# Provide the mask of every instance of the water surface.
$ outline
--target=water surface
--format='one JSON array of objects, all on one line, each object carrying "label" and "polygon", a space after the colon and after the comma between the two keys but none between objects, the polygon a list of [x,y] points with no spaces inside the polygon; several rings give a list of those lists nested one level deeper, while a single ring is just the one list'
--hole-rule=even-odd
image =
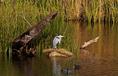
[{"label": "water surface", "polygon": [[[50,58],[42,54],[41,56],[38,56],[31,59],[28,59],[24,61],[12,61],[10,58],[10,60],[3,56],[0,56],[0,76],[117,76],[118,74],[118,37],[117,32],[118,34],[118,29],[117,25],[105,25],[101,24],[89,25],[84,25],[76,23],[69,23],[68,26],[72,26],[71,31],[66,33],[71,33],[72,39],[75,44],[76,45],[72,46],[76,48],[73,52],[74,54],[74,56],[70,58]],[[82,50],[78,49],[75,47],[80,47],[84,42],[94,38],[98,36],[100,36],[100,38],[97,43],[95,43],[89,46],[86,49]],[[80,65],[80,69],[78,70],[74,70],[73,68],[75,64],[79,64]],[[61,71],[64,69],[70,69],[71,72],[69,73]],[[67,44],[70,45],[72,44]]]}]

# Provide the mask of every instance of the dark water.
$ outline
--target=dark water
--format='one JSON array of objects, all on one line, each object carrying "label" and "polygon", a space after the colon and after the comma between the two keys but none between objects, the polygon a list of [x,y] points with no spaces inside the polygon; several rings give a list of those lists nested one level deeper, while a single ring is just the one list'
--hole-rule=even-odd
[{"label": "dark water", "polygon": [[[35,57],[31,59],[27,59],[27,60],[21,62],[9,60],[3,56],[0,56],[0,76],[118,76],[118,33],[118,29],[117,25],[106,25],[96,24],[95,26],[87,25],[81,25],[77,23],[71,24],[70,22],[70,26],[73,26],[72,31],[73,29],[73,33],[72,36],[77,47],[83,44],[84,42],[94,38],[97,36],[100,36],[100,38],[97,43],[95,43],[89,46],[85,49],[83,50],[77,49],[73,52],[74,54],[74,56],[70,58],[50,58],[42,54],[40,57]],[[80,68],[75,70],[73,68],[75,64],[80,65]],[[69,69],[68,71],[66,70]],[[66,71],[61,71],[64,70]]]}]

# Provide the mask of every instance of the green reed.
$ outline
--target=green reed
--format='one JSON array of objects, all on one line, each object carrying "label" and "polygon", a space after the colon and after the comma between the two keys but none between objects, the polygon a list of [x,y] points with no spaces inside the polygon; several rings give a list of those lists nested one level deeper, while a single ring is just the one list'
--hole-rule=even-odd
[{"label": "green reed", "polygon": [[[63,21],[67,19],[74,20],[76,20],[81,19],[81,15],[83,15],[85,20],[86,19],[89,22],[93,21],[94,22],[102,22],[104,19],[107,23],[108,22],[118,23],[118,1],[116,0],[5,0],[2,2],[0,2],[0,52],[6,52],[8,48],[9,47],[11,46],[11,42],[18,36],[28,29],[29,28],[34,25],[44,17],[50,13],[54,11],[58,11],[58,15],[54,21],[49,24],[43,32],[41,36],[41,41],[38,43],[41,44],[37,47],[40,49],[45,47],[46,48],[51,47],[51,41],[55,35],[60,34],[64,35],[65,36],[64,41],[60,47],[65,47],[69,48],[73,46],[72,50],[74,47],[73,45],[69,45],[67,44],[72,44],[73,40],[72,40],[69,32],[71,31],[70,26]],[[49,46],[44,46],[47,45]]]},{"label": "green reed", "polygon": [[12,44],[11,43],[13,40],[14,39],[19,35],[25,31],[27,31],[25,30],[31,26],[29,25],[28,24],[24,19],[24,16],[28,21],[30,21],[28,22],[33,24],[37,22],[37,17],[39,16],[39,12],[37,7],[34,5],[30,5],[32,4],[28,2],[24,4],[20,2],[15,3],[15,5],[10,1],[6,1],[5,3],[1,4],[0,9],[0,18],[1,16],[0,21],[0,46],[1,48],[0,52],[6,52],[8,47]]}]

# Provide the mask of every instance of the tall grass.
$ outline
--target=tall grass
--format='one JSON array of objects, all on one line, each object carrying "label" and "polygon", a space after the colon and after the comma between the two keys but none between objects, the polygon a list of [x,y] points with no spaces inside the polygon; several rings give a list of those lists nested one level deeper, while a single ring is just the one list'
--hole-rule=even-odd
[{"label": "tall grass", "polygon": [[[58,11],[58,17],[45,29],[42,35],[42,39],[41,46],[37,48],[46,47],[52,47],[50,46],[45,46],[45,44],[51,45],[49,44],[51,44],[50,40],[57,34],[62,34],[66,36],[69,38],[65,38],[65,41],[66,41],[69,43],[71,43],[72,42],[71,37],[68,37],[71,34],[68,33],[71,30],[69,26],[66,26],[68,25],[64,23],[65,18],[67,20],[84,20],[89,22],[93,21],[94,22],[104,22],[102,21],[109,22],[118,23],[118,0],[1,0],[0,3],[0,52],[6,52],[8,48],[9,47],[11,46],[11,42],[19,35],[35,24],[48,14],[53,11]],[[66,46],[70,48],[70,46],[68,46],[65,42],[60,46]],[[42,42],[45,41],[45,43]]]},{"label": "tall grass", "polygon": [[85,8],[85,15],[87,18],[88,22],[92,22],[90,21],[97,22],[103,22],[108,23],[112,22],[113,23],[117,23],[118,19],[117,21],[118,17],[118,10],[117,12],[118,8],[118,1],[116,0],[84,0],[82,1],[83,7],[84,10]]},{"label": "tall grass", "polygon": [[40,13],[38,9],[34,4],[33,6],[30,2],[26,2],[24,5],[23,3],[19,1],[14,5],[12,1],[11,3],[11,0],[10,0],[6,1],[7,2],[1,4],[0,7],[0,18],[1,16],[0,21],[0,45],[1,49],[0,51],[5,52],[7,51],[8,46],[10,46],[10,44],[13,40],[13,39],[25,31],[27,31],[25,30],[31,26],[27,24],[27,22],[23,19],[24,17],[32,24],[33,24],[37,22],[37,18],[40,14],[38,13]]},{"label": "tall grass", "polygon": [[[42,0],[34,2],[30,0],[16,0],[16,2],[9,0],[8,0],[3,3],[1,3],[0,8],[0,39],[0,52],[4,52],[3,53],[7,52],[8,48],[11,47],[11,43],[17,36],[21,34],[29,28],[34,25],[39,21],[45,16],[49,14],[50,12],[60,10],[58,11],[62,11],[61,3],[58,3],[58,1],[53,2],[53,0]],[[55,35],[60,34],[65,35],[65,37],[69,36],[71,34],[66,34],[68,28],[65,27],[69,27],[64,23],[64,18],[63,13],[65,12],[59,12],[57,18],[53,21],[55,22],[50,23],[50,26],[46,27],[46,28],[42,34],[41,37],[38,48],[40,53],[40,51],[41,49],[51,47],[52,39]],[[70,41],[70,37],[68,37],[65,41],[69,39]],[[65,43],[64,41],[63,46]],[[69,40],[68,42],[70,42]],[[65,46],[67,46],[66,44]],[[47,45],[49,46],[46,46]]]}]

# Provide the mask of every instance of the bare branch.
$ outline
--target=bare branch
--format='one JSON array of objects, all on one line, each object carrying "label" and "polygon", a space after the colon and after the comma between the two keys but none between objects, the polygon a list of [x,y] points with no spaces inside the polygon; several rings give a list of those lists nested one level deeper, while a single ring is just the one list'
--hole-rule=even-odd
[{"label": "bare branch", "polygon": [[84,49],[85,48],[93,43],[97,42],[100,37],[99,36],[95,38],[86,42],[84,42],[84,43],[80,48],[80,49]]}]

